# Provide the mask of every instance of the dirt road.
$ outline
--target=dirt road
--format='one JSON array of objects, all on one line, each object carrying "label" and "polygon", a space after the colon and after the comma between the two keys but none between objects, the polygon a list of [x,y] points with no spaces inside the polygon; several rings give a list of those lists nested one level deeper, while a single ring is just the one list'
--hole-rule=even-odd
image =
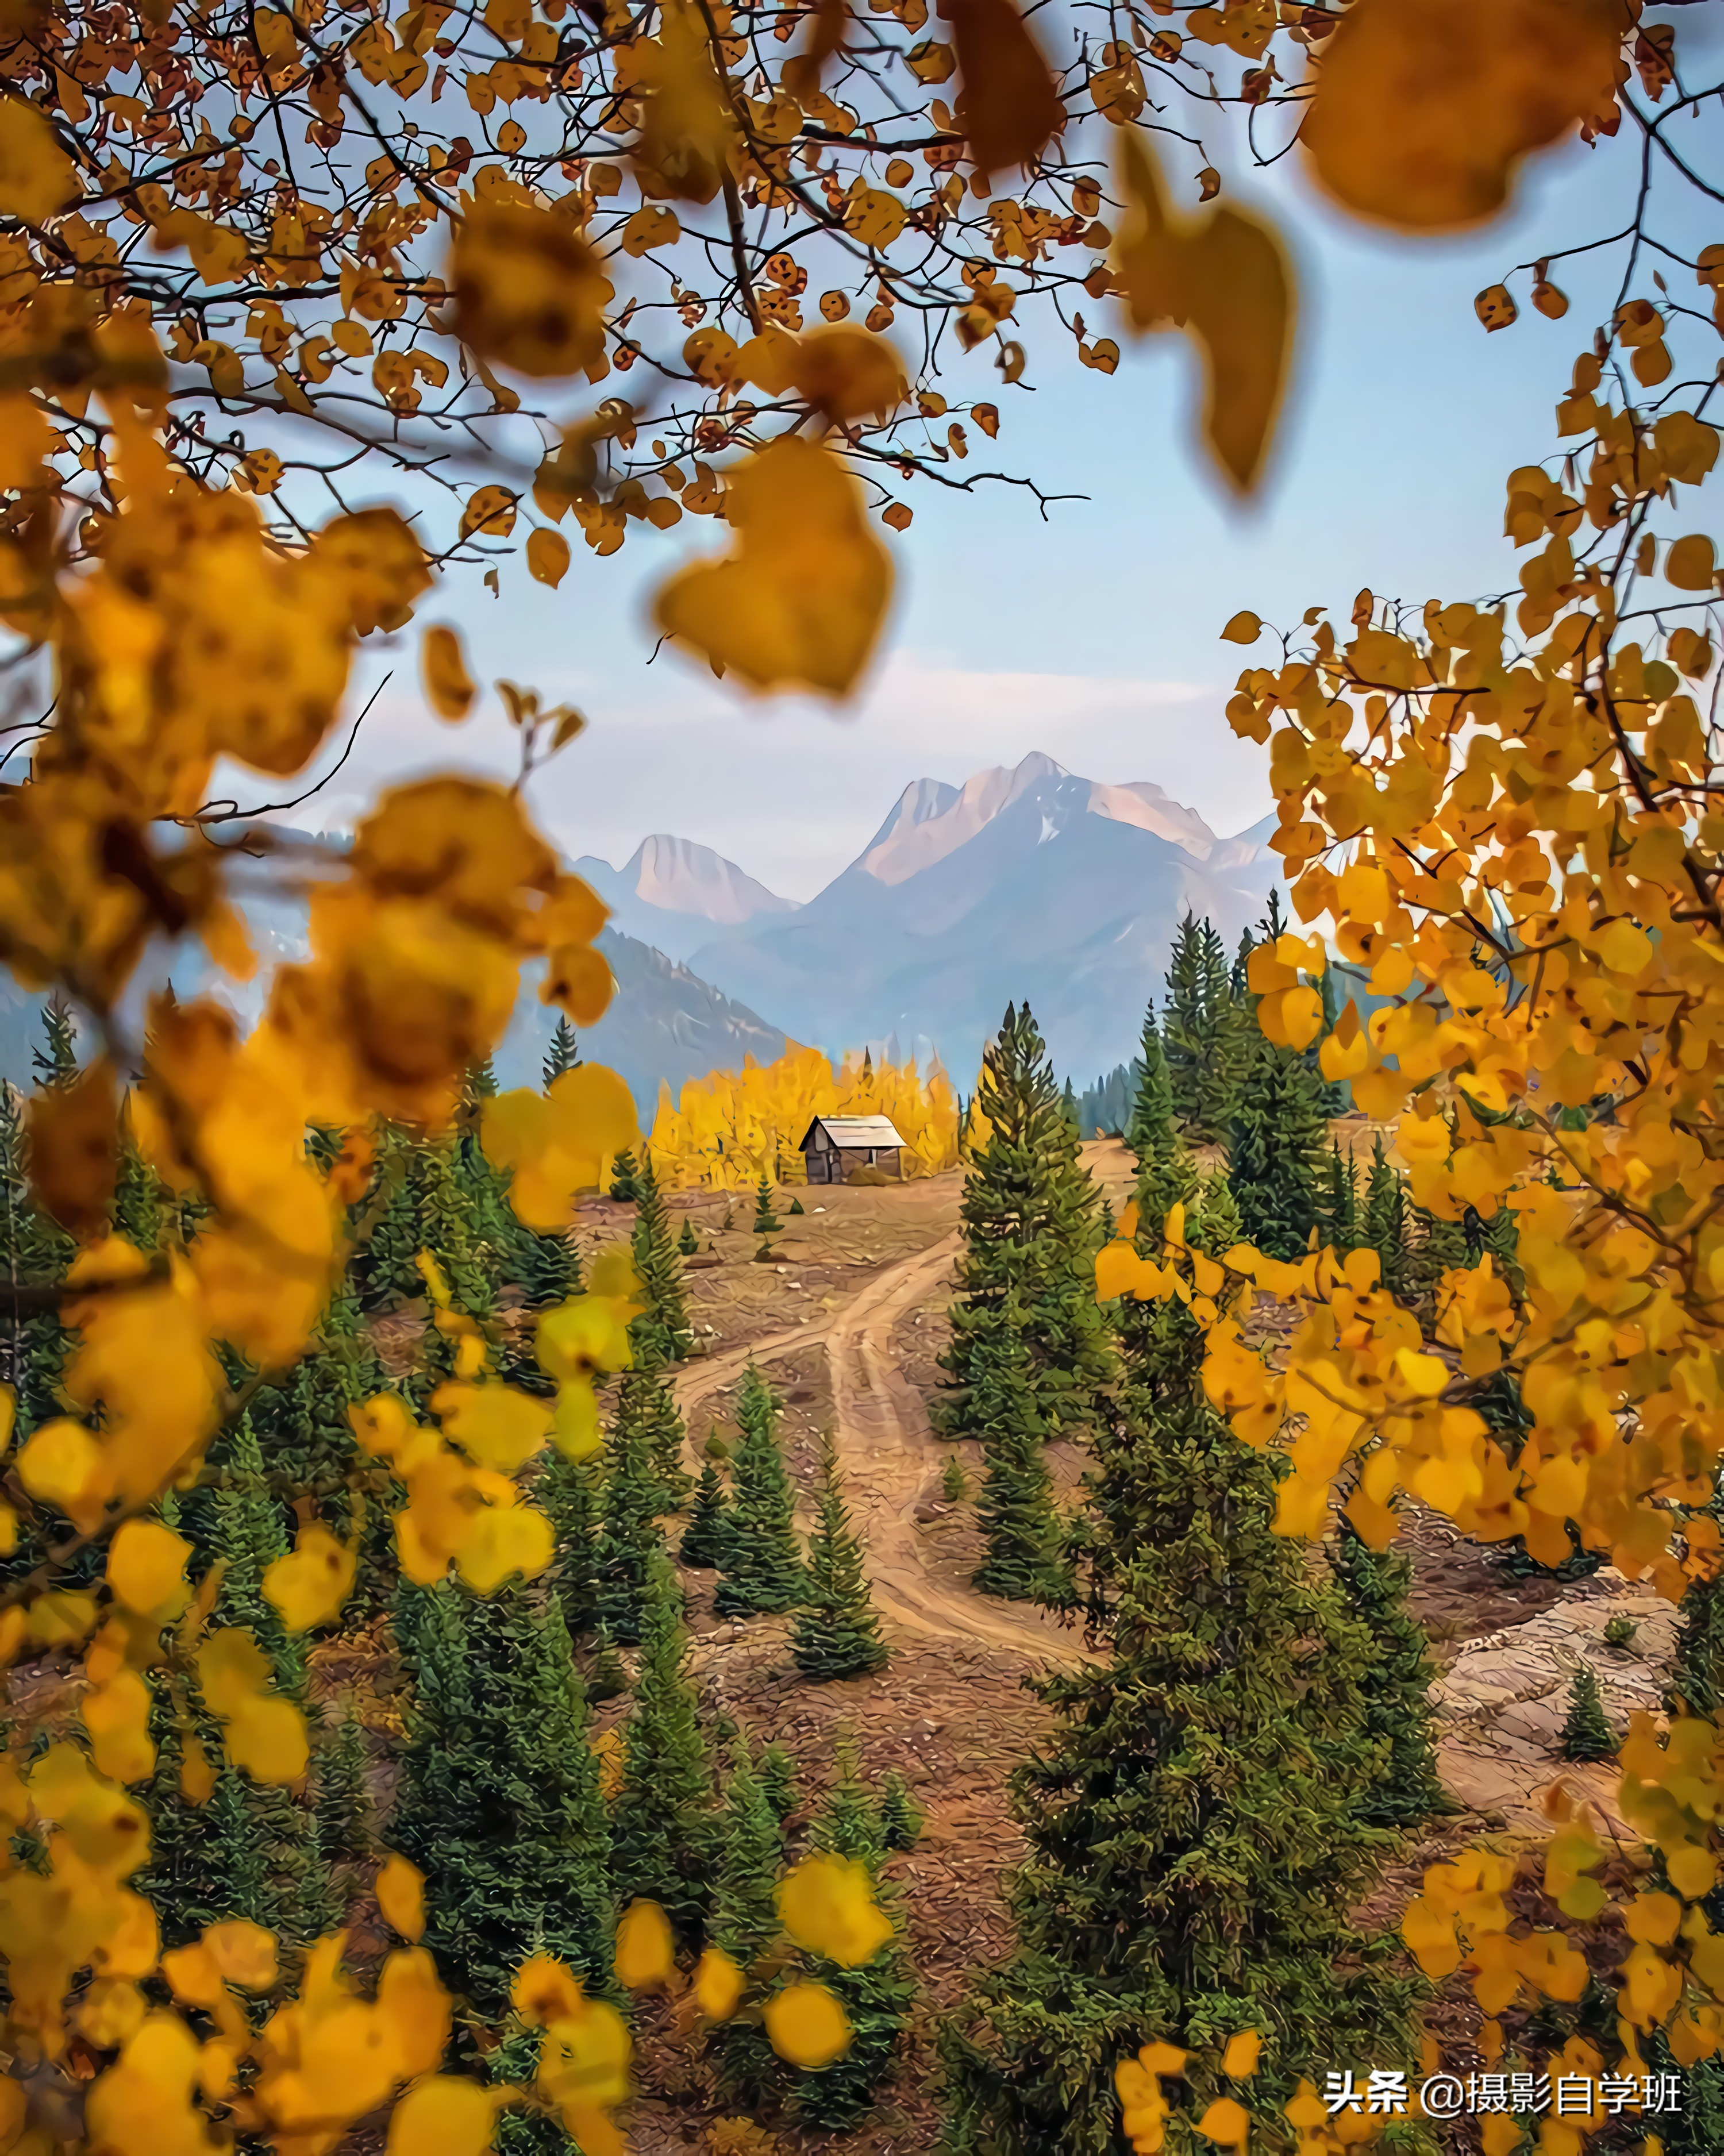
[{"label": "dirt road", "polygon": [[848,1302],[829,1315],[686,1366],[677,1376],[675,1394],[685,1421],[703,1399],[740,1377],[751,1361],[762,1366],[817,1341],[825,1348],[834,1404],[834,1437],[848,1502],[865,1548],[876,1604],[893,1621],[929,1637],[967,1640],[1027,1654],[1042,1664],[1070,1663],[1083,1656],[1075,1635],[1034,1609],[999,1601],[936,1578],[913,1512],[946,1456],[931,1431],[922,1399],[900,1374],[892,1352],[892,1327],[949,1270],[960,1243],[954,1233],[928,1249],[881,1270]]}]

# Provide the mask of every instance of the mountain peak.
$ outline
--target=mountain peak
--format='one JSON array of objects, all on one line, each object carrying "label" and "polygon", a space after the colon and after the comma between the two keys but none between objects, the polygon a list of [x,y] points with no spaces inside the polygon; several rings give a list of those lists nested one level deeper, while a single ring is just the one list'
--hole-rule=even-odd
[{"label": "mountain peak", "polygon": [[622,879],[644,903],[673,912],[695,915],[721,926],[733,926],[762,912],[794,911],[796,902],[777,896],[713,850],[673,834],[656,834],[647,837],[620,873]]},{"label": "mountain peak", "polygon": [[856,865],[888,886],[901,883],[956,850],[1024,794],[1039,784],[1070,777],[1064,767],[1042,752],[1031,752],[1014,767],[996,767],[972,775],[960,788],[925,778],[911,786]]}]

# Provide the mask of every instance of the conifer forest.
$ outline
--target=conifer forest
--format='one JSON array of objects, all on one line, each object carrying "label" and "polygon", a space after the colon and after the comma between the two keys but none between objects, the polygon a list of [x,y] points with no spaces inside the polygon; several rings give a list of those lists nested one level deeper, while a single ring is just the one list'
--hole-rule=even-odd
[{"label": "conifer forest", "polygon": [[[0,0],[0,2156],[1724,2156],[1724,754],[1716,759],[1724,567],[1706,525],[1724,374],[1724,0]],[[1147,438],[1165,477],[1282,534],[1203,574],[1230,688],[1178,690],[1274,812],[1225,840],[1154,782],[1091,783],[1044,757],[967,783],[918,778],[844,874],[853,933],[680,839],[648,839],[625,879],[593,854],[606,770],[680,779],[651,733],[484,670],[545,619],[587,684],[630,605],[659,696],[729,699],[700,773],[716,803],[762,771],[757,701],[824,814],[813,728],[869,725],[892,671],[910,582],[962,572],[1101,676],[1069,558],[1102,585],[1134,542],[1058,536]],[[900,935],[935,946],[983,855],[1029,973],[956,1068],[913,1026],[798,1040],[734,985],[814,974],[835,995]],[[1408,398],[1375,514],[1389,591],[1322,587],[1352,482],[1334,413],[1399,393],[1370,338],[1439,305],[1474,249],[1497,250],[1463,324],[1480,372]],[[1502,441],[1513,458],[1472,504],[1490,583],[1453,593],[1449,479]],[[1080,933],[1024,864],[1095,903],[1161,845],[1126,927]],[[1144,618],[1171,633],[1166,531],[1145,506]],[[1383,285],[1364,322],[1325,283],[1349,249]],[[957,694],[917,716],[931,759],[976,716]],[[1007,499],[1046,531],[1046,593],[1018,553]],[[1264,616],[1230,563],[1311,586]],[[1058,1031],[1104,1043],[1111,1070],[1060,1068]],[[956,1012],[974,968],[930,960]]]}]

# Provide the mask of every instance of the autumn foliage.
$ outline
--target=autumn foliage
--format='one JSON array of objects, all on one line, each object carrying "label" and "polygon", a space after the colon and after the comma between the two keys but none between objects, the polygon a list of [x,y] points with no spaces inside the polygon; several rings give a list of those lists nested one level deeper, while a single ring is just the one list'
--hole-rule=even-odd
[{"label": "autumn foliage", "polygon": [[901,1065],[847,1057],[837,1070],[819,1050],[792,1047],[769,1065],[749,1060],[740,1073],[720,1070],[685,1084],[675,1107],[665,1088],[648,1143],[661,1186],[671,1188],[749,1189],[763,1174],[774,1180],[802,1181],[804,1174],[800,1142],[813,1118],[823,1116],[885,1116],[905,1141],[900,1165],[906,1178],[936,1174],[957,1164],[959,1117],[957,1098],[948,1079],[937,1065],[924,1077],[912,1060]]},{"label": "autumn foliage", "polygon": [[[450,567],[555,587],[588,564],[698,517],[715,526],[698,558],[674,565],[654,603],[657,625],[680,649],[752,691],[850,692],[883,635],[915,490],[1032,484],[981,445],[1013,424],[1049,353],[1108,376],[1126,336],[1178,331],[1203,382],[1198,433],[1218,472],[1249,491],[1270,456],[1298,308],[1289,259],[1266,210],[1218,203],[1217,142],[1234,123],[1272,166],[1302,126],[1305,167],[1338,203],[1395,230],[1475,224],[1511,194],[1521,162],[1576,134],[1639,135],[1661,182],[1689,170],[1665,139],[1711,90],[1685,86],[1674,38],[1635,0],[1354,0],[1344,8],[1152,4],[1149,22],[973,0],[12,0],[0,13],[0,611],[15,696],[0,789],[0,955],[17,982],[73,1004],[89,1044],[83,1066],[43,1086],[28,1118],[31,1188],[73,1253],[63,1278],[8,1286],[18,1317],[64,1332],[54,1414],[19,1430],[0,1502],[0,1549],[31,1553],[0,1592],[0,1660],[82,1665],[79,1731],[31,1726],[0,1771],[1,2143],[91,2155],[334,2148],[356,2120],[393,2105],[392,2156],[481,2156],[505,2107],[553,2113],[591,2156],[619,2147],[632,2039],[623,2011],[543,1955],[515,1980],[513,2015],[537,2063],[518,2085],[443,2071],[454,2004],[421,1938],[419,1882],[403,1859],[376,1881],[399,1944],[362,1981],[343,1933],[285,1957],[268,1932],[239,1921],[164,1953],[150,1903],[146,1820],[163,1713],[181,1745],[181,1795],[194,1809],[228,1772],[280,1789],[304,1770],[305,1713],[167,1514],[199,1487],[211,1449],[300,1353],[380,1209],[382,1123],[442,1129],[507,1024],[531,963],[576,1026],[603,1012],[611,991],[592,893],[563,867],[528,805],[532,773],[580,731],[579,716],[503,684],[521,785],[433,777],[388,791],[358,820],[350,850],[281,837],[233,799],[291,806],[336,748],[360,654],[418,621]],[[1186,1248],[1176,1207],[1160,1259],[1115,1245],[1103,1287],[1187,1301],[1210,1331],[1207,1386],[1247,1440],[1285,1445],[1281,1526],[1314,1533],[1338,1481],[1365,1540],[1410,1490],[1481,1540],[1520,1534],[1547,1559],[1578,1537],[1666,1594],[1717,1563],[1723,824],[1712,805],[1713,541],[1692,527],[1717,452],[1711,396],[1724,252],[1666,228],[1656,278],[1642,249],[1662,198],[1643,190],[1619,219],[1634,248],[1616,311],[1584,334],[1550,444],[1508,479],[1508,536],[1526,556],[1513,613],[1433,600],[1421,613],[1362,593],[1349,637],[1324,622],[1242,675],[1229,715],[1267,745],[1282,808],[1277,844],[1308,937],[1258,952],[1250,983],[1270,1038],[1304,1046],[1322,1033],[1324,935],[1384,1001],[1366,1025],[1343,1014],[1323,1069],[1400,1131],[1419,1204],[1445,1219],[1513,1208],[1524,1291],[1485,1263],[1449,1273],[1436,1338],[1381,1289],[1368,1255],[1276,1262],[1242,1247],[1221,1263]],[[531,1389],[427,1257],[423,1269],[445,1363],[421,1414],[387,1392],[358,1404],[354,1495],[388,1489],[403,1575],[483,1594],[538,1575],[553,1553],[528,1483],[549,1448],[578,1462],[602,1445],[595,1385],[632,1361],[633,1268],[619,1250],[539,1316]],[[1706,1905],[1724,1763],[1713,1722],[1637,1723],[1624,1748],[1624,1805],[1660,1851],[1669,1887],[1628,1903],[1623,2041],[1708,2056],[1724,2037],[1724,1972]],[[957,1142],[945,1082],[838,1074],[798,1050],[771,1070],[685,1092],[652,1148],[669,1180],[753,1183],[822,1104],[891,1115],[916,1166],[945,1164]],[[541,1234],[567,1224],[634,1113],[619,1080],[577,1066],[475,1118],[522,1222]],[[1547,1933],[1514,1930],[1493,1859],[1442,1867],[1408,1921],[1432,1973],[1475,1970],[1481,2003],[1573,1995],[1573,1958]],[[710,1956],[675,1966],[644,1900],[623,1917],[617,1977],[716,2019],[761,2011],[777,2051],[813,2070],[842,2054],[847,2026],[817,1984],[777,1992]],[[249,1034],[214,997],[144,998],[146,958],[193,946],[217,972],[259,967],[236,901],[243,886],[308,894],[310,949],[264,983]],[[779,1899],[795,1945],[853,1966],[880,1943],[865,1866],[805,1865]],[[263,1591],[295,1639],[337,1624],[355,1552],[308,1518]],[[177,1225],[158,1250],[110,1229],[121,1161],[136,1154],[163,1183]],[[431,710],[459,721],[478,693],[458,634],[421,621],[422,680]],[[1134,2145],[1158,2148],[1167,2046],[1120,2064]],[[1510,1459],[1473,1404],[1511,1369],[1532,1419]],[[1585,1823],[1567,1823],[1550,1858],[1552,1892],[1595,1906]],[[1265,1362],[1240,1322],[1251,1294],[1296,1306],[1285,1354]],[[1213,2143],[1241,2142],[1247,2119],[1230,2096],[1198,2123]],[[1510,273],[1480,296],[1485,326],[1513,324]],[[1284,2123],[1312,2152],[1328,2144],[1298,2097]],[[1568,301],[1541,261],[1532,303],[1559,319]]]}]

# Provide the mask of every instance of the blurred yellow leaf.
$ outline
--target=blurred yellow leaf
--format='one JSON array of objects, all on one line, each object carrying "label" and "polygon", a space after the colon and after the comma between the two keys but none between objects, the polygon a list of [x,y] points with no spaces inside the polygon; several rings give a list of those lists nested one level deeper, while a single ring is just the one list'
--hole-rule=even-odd
[{"label": "blurred yellow leaf", "polygon": [[1300,137],[1324,187],[1356,214],[1410,231],[1455,231],[1480,222],[1502,208],[1518,162],[1609,105],[1628,11],[1618,0],[1355,0],[1323,44]]},{"label": "blurred yellow leaf", "polygon": [[722,2021],[731,2018],[741,2001],[747,1983],[742,1971],[730,1956],[717,1948],[708,1948],[703,1953],[695,1972],[693,1985],[694,1996],[701,2013],[710,2020]]},{"label": "blurred yellow leaf", "polygon": [[984,179],[1002,168],[1026,164],[1039,156],[1065,121],[1058,87],[1039,47],[1013,0],[946,0],[941,13],[951,25],[961,86],[954,106],[957,122],[968,140],[971,155]]},{"label": "blurred yellow leaf", "polygon": [[1261,2047],[1261,2036],[1256,2030],[1239,2031],[1229,2040],[1224,2055],[1221,2070],[1232,2079],[1247,2078],[1254,2075],[1258,2066]]},{"label": "blurred yellow leaf", "polygon": [[339,1614],[353,1588],[357,1562],[356,1552],[320,1522],[313,1522],[300,1529],[294,1549],[266,1567],[261,1583],[264,1596],[279,1612],[287,1630],[296,1634],[332,1621]]},{"label": "blurred yellow leaf", "polygon": [[774,441],[732,474],[726,505],[737,544],[730,556],[685,567],[661,588],[654,612],[660,630],[706,657],[719,672],[734,670],[757,690],[806,688],[842,697],[852,690],[877,641],[893,583],[890,557],[867,525],[861,491],[855,480],[827,449],[799,438],[785,436]]},{"label": "blurred yellow leaf", "polygon": [[491,2148],[497,2108],[511,2093],[506,2089],[489,2088],[466,2078],[439,2075],[416,2084],[398,2099],[391,2112],[387,2144],[387,2156],[485,2156]]},{"label": "blurred yellow leaf", "polygon": [[434,624],[425,630],[422,645],[422,670],[427,697],[437,716],[454,722],[464,719],[470,710],[476,688],[467,670],[458,632],[444,624]]},{"label": "blurred yellow leaf", "polygon": [[530,573],[536,581],[553,588],[559,585],[568,567],[571,557],[569,543],[559,531],[544,526],[536,528],[527,538],[526,557]]},{"label": "blurred yellow leaf", "polygon": [[851,1859],[818,1853],[805,1858],[789,1871],[777,1887],[777,1907],[786,1930],[796,1943],[849,1968],[870,1962],[891,1937],[891,1922],[877,1905],[867,1867]]},{"label": "blurred yellow leaf", "polygon": [[378,1906],[387,1922],[402,1937],[415,1943],[422,1938],[425,1922],[423,1877],[416,1866],[399,1854],[387,1855],[377,1874],[375,1888]]},{"label": "blurred yellow leaf", "polygon": [[592,365],[604,352],[604,311],[614,294],[597,257],[565,219],[547,210],[481,198],[471,205],[454,232],[449,270],[456,332],[473,351],[536,378],[566,375]]},{"label": "blurred yellow leaf", "polygon": [[115,1598],[136,1614],[148,1616],[158,1614],[165,1622],[179,1614],[188,1594],[183,1574],[192,1545],[160,1522],[136,1519],[123,1522],[114,1536],[108,1558],[106,1580]]},{"label": "blurred yellow leaf", "polygon": [[781,2057],[798,2066],[815,2071],[829,2064],[849,2049],[853,2035],[844,2010],[832,1993],[821,1985],[804,1983],[790,1985],[767,2000],[764,2010],[765,2026],[773,2049]]},{"label": "blurred yellow leaf", "polygon": [[1142,332],[1177,326],[1188,331],[1205,362],[1207,391],[1203,421],[1204,439],[1235,490],[1249,494],[1257,484],[1280,405],[1292,340],[1295,305],[1291,270],[1282,244],[1270,228],[1229,204],[1187,220],[1169,202],[1149,137],[1132,128],[1121,133],[1121,184],[1131,208],[1117,249],[1117,276],[1132,324]]},{"label": "blurred yellow leaf", "polygon": [[1197,2123],[1198,2133],[1223,2146],[1239,2146],[1245,2142],[1249,2130],[1249,2115],[1236,2100],[1224,2097],[1212,2102]]},{"label": "blurred yellow leaf", "polygon": [[23,96],[14,94],[0,101],[0,214],[18,218],[28,224],[42,225],[78,193],[73,163],[62,149],[46,116]]},{"label": "blurred yellow leaf", "polygon": [[668,1982],[675,1967],[675,1943],[669,1922],[661,1907],[651,1900],[638,1899],[631,1902],[618,1922],[613,1967],[618,1980],[631,1991],[660,1987]]}]

